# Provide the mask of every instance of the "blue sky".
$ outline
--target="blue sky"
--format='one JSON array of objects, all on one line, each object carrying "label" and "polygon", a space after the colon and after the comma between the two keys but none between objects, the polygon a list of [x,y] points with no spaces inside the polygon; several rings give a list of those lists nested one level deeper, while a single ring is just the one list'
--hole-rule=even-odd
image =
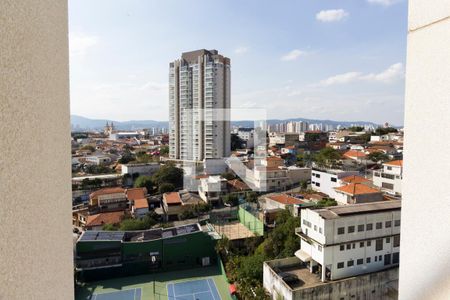
[{"label": "blue sky", "polygon": [[231,94],[232,108],[267,108],[269,118],[287,118],[298,117],[340,120],[366,120],[381,123],[386,121],[399,125],[403,123],[404,77],[407,24],[407,0],[271,0],[224,1],[180,0],[141,1],[135,0],[69,0],[71,103],[72,113],[88,117],[121,120],[134,120],[143,119],[168,120],[168,64],[184,52],[202,48],[214,49],[231,58],[232,73]]}]

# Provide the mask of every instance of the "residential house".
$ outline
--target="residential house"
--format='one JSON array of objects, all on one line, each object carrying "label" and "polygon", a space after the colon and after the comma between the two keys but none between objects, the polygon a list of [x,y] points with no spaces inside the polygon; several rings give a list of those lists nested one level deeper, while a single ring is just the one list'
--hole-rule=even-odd
[{"label": "residential house", "polygon": [[397,160],[384,163],[381,171],[377,170],[373,172],[373,184],[381,189],[385,192],[389,194],[394,195],[401,196],[402,190],[401,188],[402,184],[403,164],[403,160]]},{"label": "residential house", "polygon": [[354,175],[358,175],[360,173],[357,171],[346,171],[335,169],[313,169],[311,175],[311,188],[315,191],[320,192],[326,194],[331,198],[336,198],[336,193],[335,188],[341,186],[342,184],[339,179]]},{"label": "residential house", "polygon": [[105,212],[91,215],[87,216],[86,222],[84,228],[87,230],[102,230],[103,226],[106,225],[118,225],[121,221],[125,215],[124,211],[117,211],[113,212]]},{"label": "residential house", "polygon": [[352,204],[373,202],[382,201],[383,199],[383,195],[380,190],[373,188],[369,186],[364,183],[350,183],[340,187],[335,188],[336,193],[335,199],[338,203],[343,204]]}]

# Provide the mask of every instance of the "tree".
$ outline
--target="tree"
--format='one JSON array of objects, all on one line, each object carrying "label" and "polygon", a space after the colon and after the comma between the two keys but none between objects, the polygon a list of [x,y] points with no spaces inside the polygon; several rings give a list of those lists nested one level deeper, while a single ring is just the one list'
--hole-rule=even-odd
[{"label": "tree", "polygon": [[322,200],[318,201],[315,207],[317,208],[321,208],[331,206],[336,206],[337,204],[337,203],[334,199],[330,198],[323,198]]},{"label": "tree", "polygon": [[163,146],[161,146],[159,151],[162,156],[170,154],[169,153],[169,146],[165,145]]},{"label": "tree", "polygon": [[360,126],[351,126],[353,127],[349,127],[348,130],[354,132],[359,132],[364,131],[364,127]]},{"label": "tree", "polygon": [[141,175],[136,179],[134,183],[134,187],[139,188],[145,187],[149,193],[153,190],[153,185],[154,187],[153,181],[151,176]]},{"label": "tree", "polygon": [[255,203],[258,201],[258,194],[256,192],[252,191],[248,193],[246,197],[246,201],[248,202]]},{"label": "tree", "polygon": [[132,218],[122,220],[120,224],[119,229],[121,231],[122,231],[145,230],[150,228],[157,223],[156,220],[149,215],[145,215],[142,219],[130,219]]},{"label": "tree", "polygon": [[318,165],[329,167],[333,167],[336,163],[337,161],[341,159],[341,154],[335,149],[330,147],[326,147],[322,149],[315,155],[314,159]]},{"label": "tree", "polygon": [[124,152],[118,161],[121,164],[126,164],[134,160],[135,158],[133,154],[128,149],[124,151]]},{"label": "tree", "polygon": [[118,229],[116,225],[112,224],[105,224],[102,228],[102,230],[107,231],[117,231]]},{"label": "tree", "polygon": [[377,152],[373,152],[367,155],[367,158],[372,161],[378,163],[382,163],[388,161],[389,159],[388,155],[385,154],[385,153],[378,151]]},{"label": "tree", "polygon": [[300,186],[302,190],[307,190],[308,186],[308,182],[305,180],[304,180],[300,182]]},{"label": "tree", "polygon": [[136,161],[139,163],[147,163],[153,161],[153,159],[150,155],[143,151],[136,153]]},{"label": "tree", "polygon": [[244,141],[236,134],[231,134],[231,150],[234,151],[238,149],[241,149],[243,145]]},{"label": "tree", "polygon": [[378,127],[375,131],[375,134],[378,135],[385,135],[385,134],[398,132],[399,131],[395,128],[391,127],[384,128],[382,127]]},{"label": "tree", "polygon": [[153,175],[152,179],[154,183],[159,186],[163,183],[170,183],[172,184],[176,187],[174,188],[181,187],[183,183],[183,170],[174,166],[173,164],[167,164],[163,166]]},{"label": "tree", "polygon": [[161,194],[163,194],[167,192],[171,192],[175,190],[175,186],[171,183],[162,183],[158,188],[158,192]]},{"label": "tree", "polygon": [[223,202],[226,204],[233,206],[237,206],[239,204],[239,200],[237,196],[234,194],[226,194],[223,198]]}]

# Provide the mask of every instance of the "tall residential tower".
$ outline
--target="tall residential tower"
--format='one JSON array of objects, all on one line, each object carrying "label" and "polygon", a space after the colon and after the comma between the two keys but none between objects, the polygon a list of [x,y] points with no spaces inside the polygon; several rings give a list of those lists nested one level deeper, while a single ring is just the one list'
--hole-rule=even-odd
[{"label": "tall residential tower", "polygon": [[170,158],[174,159],[200,161],[206,158],[220,158],[230,156],[230,128],[229,115],[223,109],[230,109],[230,59],[219,54],[217,50],[201,50],[183,53],[181,58],[170,63],[169,80],[169,134]]}]

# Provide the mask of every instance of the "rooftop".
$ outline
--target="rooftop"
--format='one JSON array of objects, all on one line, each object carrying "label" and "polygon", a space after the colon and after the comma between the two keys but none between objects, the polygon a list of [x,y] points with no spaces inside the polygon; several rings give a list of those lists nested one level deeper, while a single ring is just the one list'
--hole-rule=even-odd
[{"label": "rooftop", "polygon": [[282,204],[289,205],[300,204],[304,204],[305,202],[292,196],[290,196],[286,194],[276,194],[266,197],[272,200]]},{"label": "rooftop", "polygon": [[148,208],[148,203],[147,199],[143,198],[141,199],[135,199],[134,202],[134,206],[136,209],[147,208]]},{"label": "rooftop", "polygon": [[125,193],[125,191],[123,188],[119,187],[114,187],[110,188],[105,188],[95,191],[90,194],[90,198],[94,198],[100,196],[100,195],[104,195],[118,193]]},{"label": "rooftop", "polygon": [[368,203],[358,204],[354,204],[342,206],[337,206],[324,208],[315,210],[323,219],[334,219],[348,216],[353,215],[374,213],[388,211],[393,211],[401,209],[401,201],[397,200],[393,200],[391,201],[387,201]]},{"label": "rooftop", "polygon": [[164,193],[163,196],[164,199],[167,204],[182,204],[182,202],[180,196],[178,192],[167,192],[169,193]]},{"label": "rooftop", "polygon": [[144,199],[145,197],[146,192],[146,188],[131,188],[126,190],[126,193],[128,200]]},{"label": "rooftop", "polygon": [[384,163],[384,165],[393,166],[401,166],[402,168],[403,164],[403,160],[395,160],[393,161],[392,161]]},{"label": "rooftop", "polygon": [[380,193],[380,191],[374,188],[368,186],[362,183],[350,183],[350,184],[343,186],[335,188],[336,191],[339,191],[353,196],[356,195],[371,194],[376,193]]},{"label": "rooftop", "polygon": [[349,176],[342,178],[341,177],[341,181],[348,183],[363,183],[370,182],[370,180],[366,178],[361,176],[353,175],[354,176]]},{"label": "rooftop", "polygon": [[109,212],[101,213],[93,215],[90,215],[87,217],[86,224],[87,227],[96,226],[100,226],[106,224],[119,224],[122,219],[124,215],[124,211],[119,211],[117,212]]}]

